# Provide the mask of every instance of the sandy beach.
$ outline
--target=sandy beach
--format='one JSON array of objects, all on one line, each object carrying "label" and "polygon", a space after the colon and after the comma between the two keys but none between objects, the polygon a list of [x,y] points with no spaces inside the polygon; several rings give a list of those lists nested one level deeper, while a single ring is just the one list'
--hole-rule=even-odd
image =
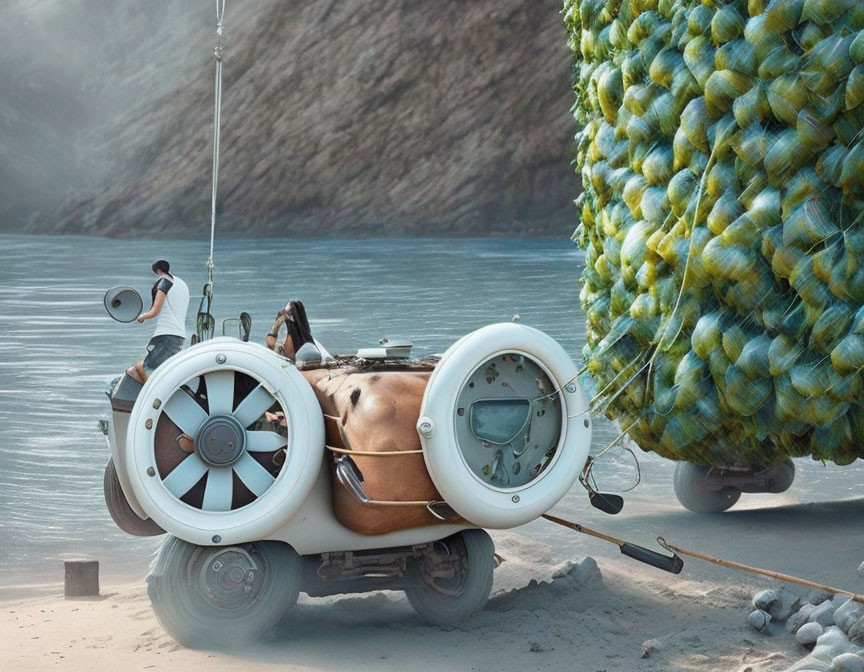
[{"label": "sandy beach", "polygon": [[[502,558],[488,606],[459,629],[446,630],[423,623],[400,592],[312,599],[302,595],[296,608],[258,645],[227,651],[193,651],[180,647],[164,632],[154,616],[146,592],[146,553],[124,573],[120,556],[102,556],[102,598],[95,600],[63,600],[61,583],[37,586],[18,584],[0,586],[13,599],[0,602],[0,671],[11,672],[59,669],[96,671],[206,669],[216,672],[239,670],[354,670],[630,672],[781,672],[807,654],[785,631],[771,636],[754,631],[746,623],[754,593],[777,582],[687,558],[681,575],[670,575],[621,555],[618,547],[540,520],[512,530],[491,532]],[[821,582],[840,589],[864,592],[857,568],[864,558],[858,524],[864,514],[864,498],[854,498],[864,474],[862,466],[823,467],[810,461],[799,461],[799,475],[790,491],[777,495],[745,495],[734,509],[719,515],[697,515],[683,510],[671,489],[672,462],[640,453],[642,483],[626,496],[624,511],[613,517],[589,507],[584,490],[577,486],[551,511],[555,514],[656,550],[658,534],[677,546]],[[57,563],[56,578],[62,578],[62,563]]]},{"label": "sandy beach", "polygon": [[[102,600],[68,600],[53,598],[5,604],[0,612],[0,667],[8,672],[54,669],[85,670],[173,670],[203,666],[212,671],[255,670],[523,670],[633,671],[781,670],[802,656],[802,649],[788,636],[769,637],[748,629],[745,620],[754,591],[773,582],[690,561],[681,576],[665,574],[619,556],[617,549],[583,537],[572,541],[585,552],[557,562],[573,549],[543,543],[514,531],[494,533],[497,549],[506,560],[497,571],[493,595],[486,609],[461,628],[447,631],[423,624],[400,593],[383,593],[313,600],[303,596],[291,614],[257,646],[228,652],[194,651],[179,647],[162,630],[151,611],[144,582],[104,587]],[[838,546],[838,538],[830,527],[819,523],[842,513],[864,512],[864,500],[836,504],[791,506],[726,514],[719,521],[765,520],[781,513],[787,521],[807,522],[806,549],[778,564],[806,569],[821,545]],[[845,581],[853,549],[832,555],[834,570],[821,578]],[[739,557],[761,553],[754,538],[744,533],[733,546]],[[781,521],[771,535],[779,551],[786,525]],[[696,517],[671,512],[667,519],[693,522]],[[642,516],[630,514],[628,527],[633,535],[640,536],[632,525]],[[685,538],[687,525],[678,523],[676,538]],[[720,524],[716,517],[702,520],[702,528]]]}]

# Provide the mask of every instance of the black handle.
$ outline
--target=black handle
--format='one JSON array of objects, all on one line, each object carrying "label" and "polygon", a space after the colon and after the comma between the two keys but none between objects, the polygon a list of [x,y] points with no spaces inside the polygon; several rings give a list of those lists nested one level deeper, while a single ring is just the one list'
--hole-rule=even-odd
[{"label": "black handle", "polygon": [[684,564],[680,556],[673,554],[671,558],[660,553],[629,543],[625,543],[620,546],[622,554],[657,568],[674,574],[678,574],[682,571]]},{"label": "black handle", "polygon": [[624,503],[623,497],[614,494],[600,493],[589,489],[589,502],[596,508],[610,515],[616,515],[623,509]]}]

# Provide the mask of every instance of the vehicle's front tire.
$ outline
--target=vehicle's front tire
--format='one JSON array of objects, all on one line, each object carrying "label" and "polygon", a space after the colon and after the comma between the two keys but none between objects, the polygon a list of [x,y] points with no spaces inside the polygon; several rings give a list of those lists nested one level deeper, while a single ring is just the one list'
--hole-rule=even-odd
[{"label": "vehicle's front tire", "polygon": [[266,541],[226,547],[206,547],[194,545],[172,536],[166,539],[148,578],[148,593],[155,613],[163,628],[179,643],[190,648],[219,648],[255,640],[276,624],[297,600],[302,573],[300,556],[289,546],[280,542]]},{"label": "vehicle's front tire", "polygon": [[710,468],[696,465],[689,462],[678,462],[675,469],[673,480],[675,493],[680,503],[688,510],[698,513],[719,513],[732,507],[739,499],[741,494],[739,490],[729,487],[723,487],[718,490],[709,488],[706,477]]},{"label": "vehicle's front tire", "polygon": [[406,591],[407,598],[417,613],[428,622],[444,627],[452,627],[461,623],[485,606],[491,591],[495,561],[494,544],[486,531],[478,529],[469,529],[436,543],[436,552],[448,555],[456,553],[460,559],[455,576],[451,578],[432,578],[422,570],[417,586]]},{"label": "vehicle's front tire", "polygon": [[142,519],[131,508],[122,490],[113,459],[109,459],[104,471],[103,482],[104,497],[109,514],[116,525],[122,530],[128,534],[136,536],[154,536],[164,534],[164,530],[151,519]]}]

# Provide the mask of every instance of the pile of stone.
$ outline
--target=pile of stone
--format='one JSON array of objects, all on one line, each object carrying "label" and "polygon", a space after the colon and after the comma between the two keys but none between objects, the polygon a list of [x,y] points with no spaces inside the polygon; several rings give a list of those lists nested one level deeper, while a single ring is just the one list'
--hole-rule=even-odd
[{"label": "pile of stone", "polygon": [[847,595],[813,591],[805,596],[801,596],[785,588],[761,590],[754,597],[752,603],[755,609],[747,617],[748,624],[756,630],[765,634],[791,633],[808,653],[784,672],[864,672],[864,605]]}]

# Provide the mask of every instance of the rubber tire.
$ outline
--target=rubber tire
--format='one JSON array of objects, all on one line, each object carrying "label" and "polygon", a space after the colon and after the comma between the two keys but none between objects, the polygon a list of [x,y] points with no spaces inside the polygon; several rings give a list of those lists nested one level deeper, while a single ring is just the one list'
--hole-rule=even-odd
[{"label": "rubber tire", "polygon": [[468,572],[462,586],[462,592],[455,596],[449,596],[435,591],[421,579],[416,587],[406,590],[406,596],[417,614],[429,623],[443,627],[453,627],[465,621],[485,606],[491,591],[495,561],[495,550],[493,541],[485,530],[477,529],[469,529],[458,533],[464,543],[467,555]]},{"label": "rubber tire", "polygon": [[151,519],[141,519],[131,508],[122,490],[113,460],[109,459],[104,471],[103,482],[104,497],[109,514],[116,525],[126,533],[136,536],[156,536],[166,533],[163,529]]},{"label": "rubber tire", "polygon": [[778,494],[787,491],[791,486],[794,480],[796,473],[794,462],[790,459],[785,460],[774,468],[777,470],[774,482],[767,492]]},{"label": "rubber tire", "polygon": [[738,490],[730,487],[724,487],[719,490],[714,490],[706,486],[705,479],[710,467],[703,467],[687,462],[678,462],[675,469],[673,481],[675,493],[680,503],[687,509],[696,513],[719,513],[732,507],[739,499],[742,493]]},{"label": "rubber tire", "polygon": [[301,558],[290,546],[281,542],[265,541],[237,546],[245,547],[254,546],[264,561],[264,586],[253,603],[244,608],[230,611],[216,607],[208,602],[197,587],[187,579],[187,568],[197,552],[220,550],[215,547],[202,547],[169,535],[164,542],[148,577],[148,593],[155,615],[166,632],[179,643],[188,648],[222,649],[255,641],[275,625],[296,602],[299,594],[302,574]]}]

